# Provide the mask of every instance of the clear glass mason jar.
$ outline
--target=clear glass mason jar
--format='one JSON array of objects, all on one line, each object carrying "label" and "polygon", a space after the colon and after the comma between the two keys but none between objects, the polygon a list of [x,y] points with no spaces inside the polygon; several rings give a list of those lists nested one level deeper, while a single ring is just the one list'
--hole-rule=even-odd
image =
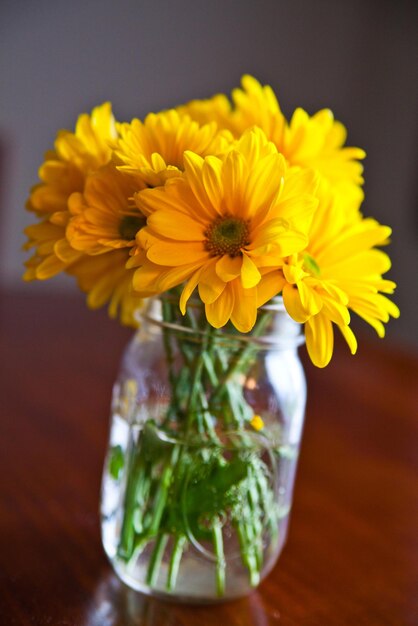
[{"label": "clear glass mason jar", "polygon": [[297,348],[304,341],[299,327],[287,314],[280,299],[261,308],[253,332],[243,335],[228,327],[218,330],[208,327],[201,303],[192,303],[184,319],[178,312],[178,305],[166,297],[162,302],[153,300],[141,317],[141,326],[127,347],[113,392],[110,442],[103,475],[101,512],[103,542],[106,553],[119,577],[132,588],[148,594],[190,602],[209,602],[242,596],[250,592],[272,569],[285,543],[306,401],[306,383]]}]

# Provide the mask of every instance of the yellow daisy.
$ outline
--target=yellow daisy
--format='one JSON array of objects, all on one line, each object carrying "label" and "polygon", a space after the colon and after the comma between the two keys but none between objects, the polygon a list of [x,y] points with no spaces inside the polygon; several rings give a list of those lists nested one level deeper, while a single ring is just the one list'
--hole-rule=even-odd
[{"label": "yellow daisy", "polygon": [[85,114],[80,115],[77,121],[74,133],[66,130],[58,131],[53,150],[46,153],[45,161],[39,170],[39,176],[42,182],[33,188],[26,207],[41,216],[54,214],[61,211],[66,212],[68,196],[73,192],[83,190],[85,178],[91,172],[96,170],[110,160],[111,154],[109,142],[116,139],[116,129],[110,103],[106,103],[92,110],[91,115]]},{"label": "yellow daisy", "polygon": [[[387,322],[390,316],[399,317],[399,309],[382,293],[393,293],[396,284],[381,277],[391,266],[389,256],[373,247],[387,243],[391,230],[372,219],[344,221],[344,215],[335,201],[329,204],[322,200],[313,220],[309,235],[309,244],[305,250],[288,257],[282,266],[278,282],[285,280],[282,292],[285,307],[292,318],[301,323],[305,323],[305,333],[308,352],[315,365],[323,367],[329,363],[333,350],[333,323],[337,325],[354,355],[357,348],[356,338],[349,326],[351,309],[375,328],[380,337],[385,334],[383,322]],[[266,280],[275,281],[272,273]]]},{"label": "yellow daisy", "polygon": [[277,264],[277,259],[306,248],[308,231],[317,200],[314,194],[317,186],[316,178],[312,171],[287,168],[285,160],[260,129],[254,129],[245,133],[236,146],[221,158],[210,156],[203,158],[191,152],[186,152],[184,158],[185,174],[183,178],[173,179],[163,188],[142,191],[136,194],[137,206],[149,211],[148,225],[138,233],[138,243],[145,250],[147,262],[134,273],[134,288],[141,291],[150,287],[162,292],[186,281],[180,301],[180,307],[183,313],[190,296],[197,286],[200,297],[205,304],[206,316],[212,326],[221,327],[231,320],[239,331],[248,332],[255,323],[257,311],[257,285],[260,281],[262,268]]},{"label": "yellow daisy", "polygon": [[[138,181],[133,177],[120,172],[112,162],[88,177],[83,193],[73,193],[69,199],[69,210],[71,217],[66,230],[66,237],[74,249],[92,255],[107,253],[114,249],[125,248],[132,248],[135,244],[135,238],[138,230],[146,224],[146,218],[138,209],[133,201],[134,193],[145,186],[142,181]],[[128,257],[128,249],[125,256]]]},{"label": "yellow daisy", "polygon": [[365,182],[362,176],[363,165],[358,161],[365,158],[365,153],[361,148],[345,146],[347,131],[343,124],[335,120],[332,111],[324,109],[310,116],[302,109],[298,107],[293,114],[289,124],[285,126],[281,150],[291,164],[314,168],[318,170],[330,187],[344,198],[345,193],[356,194],[358,201],[362,202],[363,194],[359,187]]},{"label": "yellow daisy", "polygon": [[188,115],[193,119],[202,124],[215,120],[219,128],[228,129],[238,139],[246,129],[256,126],[261,128],[269,140],[273,142],[280,151],[283,143],[283,135],[286,122],[276,97],[270,86],[263,86],[252,76],[244,75],[242,79],[242,89],[237,88],[232,91],[232,106],[225,94],[218,94],[208,99],[191,101],[177,109],[181,115]]},{"label": "yellow daisy", "polygon": [[[83,194],[75,193],[70,196],[68,204],[71,217],[66,230],[66,236],[72,248],[85,254],[80,262],[70,268],[69,273],[75,275],[82,290],[88,293],[87,303],[92,308],[100,307],[109,302],[109,315],[115,318],[119,313],[123,324],[136,325],[133,313],[141,304],[141,298],[132,292],[132,283],[133,271],[125,268],[130,253],[135,246],[137,232],[146,224],[146,218],[133,203],[133,194],[143,187],[143,183],[130,176],[119,171],[113,163],[109,163],[87,178]],[[97,261],[97,255],[107,257],[102,261]]]},{"label": "yellow daisy", "polygon": [[225,150],[231,138],[226,132],[218,133],[216,123],[212,122],[201,126],[187,115],[181,116],[174,109],[154,114],[149,114],[143,122],[135,118],[130,124],[126,123],[118,125],[120,136],[115,145],[115,154],[120,170],[139,176],[148,186],[153,187],[163,185],[168,178],[181,175],[183,168],[183,155],[186,150],[190,150],[200,155],[217,154]]},{"label": "yellow daisy", "polygon": [[358,161],[365,157],[365,152],[359,148],[345,147],[346,129],[340,122],[334,120],[332,112],[328,109],[322,110],[310,117],[302,108],[297,108],[288,124],[285,118],[275,95],[270,86],[263,86],[253,77],[246,75],[242,78],[242,88],[235,88],[232,93],[233,107],[227,107],[224,96],[219,95],[209,100],[194,101],[180,108],[180,112],[184,111],[202,123],[215,118],[221,127],[231,130],[235,137],[239,137],[248,127],[259,126],[285,157],[290,165],[312,168],[318,171],[329,186],[343,198],[346,192],[356,196],[359,205],[364,195],[359,187],[363,183],[362,166]]},{"label": "yellow daisy", "polygon": [[291,165],[295,164],[288,157],[286,153],[283,149],[283,137],[286,125],[286,120],[281,110],[277,99],[271,87],[267,85],[263,87],[253,76],[244,75],[241,82],[243,89],[235,88],[232,92],[232,100],[234,104],[232,115],[232,125],[235,135],[238,136],[247,128],[255,125],[261,128],[264,132],[269,140],[273,142],[281,153],[284,155]]},{"label": "yellow daisy", "polygon": [[70,246],[65,236],[65,232],[70,216],[68,209],[68,200],[71,193],[83,191],[86,177],[110,160],[111,152],[108,143],[116,138],[115,121],[112,114],[110,103],[106,103],[92,110],[91,115],[83,114],[79,116],[74,133],[64,130],[58,133],[53,151],[46,152],[44,163],[39,170],[39,176],[42,182],[32,189],[27,205],[28,209],[36,213],[42,221],[25,229],[28,239],[24,249],[34,249],[35,253],[26,264],[27,270],[24,276],[24,280],[47,279],[64,270],[81,257],[81,253]]}]

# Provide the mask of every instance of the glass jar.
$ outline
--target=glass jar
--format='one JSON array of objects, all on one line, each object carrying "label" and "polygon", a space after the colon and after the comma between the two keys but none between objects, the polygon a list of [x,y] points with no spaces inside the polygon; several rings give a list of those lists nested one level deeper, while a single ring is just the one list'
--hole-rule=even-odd
[{"label": "glass jar", "polygon": [[306,382],[297,349],[303,341],[299,326],[287,314],[280,299],[260,309],[256,325],[251,333],[244,335],[228,327],[218,330],[208,327],[201,303],[191,303],[185,318],[178,314],[178,304],[166,297],[162,302],[153,300],[141,317],[141,326],[126,349],[113,393],[110,442],[104,470],[101,507],[103,544],[108,557],[120,578],[131,587],[144,593],[191,602],[208,602],[245,595],[258,585],[274,565],[285,543],[306,400]]}]

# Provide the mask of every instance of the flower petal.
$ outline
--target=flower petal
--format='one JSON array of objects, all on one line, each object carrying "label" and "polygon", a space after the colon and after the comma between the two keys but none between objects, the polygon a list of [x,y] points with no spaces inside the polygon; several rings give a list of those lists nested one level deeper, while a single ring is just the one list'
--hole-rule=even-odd
[{"label": "flower petal", "polygon": [[148,217],[148,226],[157,234],[178,241],[203,241],[205,237],[203,228],[201,223],[197,223],[190,217],[180,212],[173,210],[157,210]]},{"label": "flower petal", "polygon": [[224,201],[228,212],[232,215],[241,217],[247,219],[246,209],[244,202],[244,196],[245,184],[247,176],[247,166],[243,155],[235,149],[228,153],[223,165],[222,177],[224,189]]},{"label": "flower petal", "polygon": [[216,262],[216,273],[223,281],[228,282],[236,278],[240,275],[241,271],[242,263],[242,257],[240,256],[233,257],[233,258],[228,255],[224,255]]},{"label": "flower petal", "polygon": [[301,280],[296,284],[299,290],[299,294],[302,306],[305,311],[309,312],[309,316],[316,315],[320,311],[323,306],[323,299],[320,294],[317,293],[316,289],[311,287],[305,281]]},{"label": "flower petal", "polygon": [[257,315],[257,288],[245,289],[243,288],[239,279],[237,279],[230,283],[234,291],[235,298],[233,311],[231,317],[231,321],[237,329],[238,331],[246,333],[252,329],[256,321]]},{"label": "flower petal", "polygon": [[[257,162],[249,173],[245,192],[246,218],[255,218],[258,224],[261,221],[260,218],[264,218],[270,208],[273,199],[277,194],[281,185],[281,178],[284,169],[283,162],[283,156],[278,154],[268,155]],[[262,215],[258,215],[263,207]]]},{"label": "flower petal", "polygon": [[79,259],[81,255],[79,251],[74,249],[66,239],[61,239],[57,241],[54,247],[54,251],[59,259],[67,264],[74,262]]},{"label": "flower petal", "polygon": [[209,258],[208,252],[204,248],[202,243],[188,242],[178,242],[163,240],[157,241],[147,249],[147,256],[149,260],[159,265],[176,266],[198,262],[199,260],[203,265]]},{"label": "flower petal", "polygon": [[[184,162],[187,182],[188,182],[200,209],[199,211],[206,220],[209,219],[211,220],[217,217],[218,213],[209,198],[204,185],[202,172],[204,165],[204,159],[191,151],[187,151],[184,155]],[[207,174],[211,177],[211,172]],[[215,160],[216,156],[211,158]]]},{"label": "flower petal", "polygon": [[349,326],[347,325],[342,325],[338,324],[338,327],[349,347],[351,354],[355,354],[357,350],[357,340],[353,332]]},{"label": "flower petal", "polygon": [[189,299],[197,285],[199,281],[202,272],[202,268],[198,268],[194,273],[188,281],[184,287],[182,291],[179,303],[180,310],[183,315],[186,313],[186,306]]},{"label": "flower petal", "polygon": [[281,292],[286,282],[281,272],[275,271],[271,271],[267,274],[263,275],[260,281],[257,286],[257,308],[263,305],[270,300],[275,296]]},{"label": "flower petal", "polygon": [[199,295],[204,303],[212,303],[217,299],[225,288],[226,284],[221,278],[219,278],[216,272],[216,259],[210,263],[206,265],[202,272],[199,282]]},{"label": "flower petal", "polygon": [[305,333],[307,350],[312,361],[315,365],[321,368],[325,367],[329,362],[332,356],[333,351],[334,339],[332,324],[330,320],[325,316],[320,313],[308,319],[305,324]]},{"label": "flower petal", "polygon": [[302,305],[299,291],[296,287],[292,285],[286,284],[283,288],[283,299],[285,307],[288,313],[296,322],[301,323],[306,322],[309,317],[309,313]]},{"label": "flower petal", "polygon": [[222,208],[223,188],[221,175],[222,171],[222,163],[220,159],[212,156],[206,157],[204,165],[202,169],[203,184],[205,189],[206,194],[212,206],[219,215],[222,215]]},{"label": "flower petal", "polygon": [[229,283],[221,294],[214,302],[205,304],[205,310],[207,319],[212,326],[216,328],[222,327],[229,321],[234,305],[234,294]]},{"label": "flower petal", "polygon": [[56,255],[50,255],[41,262],[36,269],[36,278],[40,280],[44,280],[50,278],[54,276],[66,268],[67,264],[59,259]]},{"label": "flower petal", "polygon": [[243,253],[242,258],[241,280],[244,288],[247,289],[254,287],[259,283],[261,276],[260,272],[255,264],[247,254]]}]

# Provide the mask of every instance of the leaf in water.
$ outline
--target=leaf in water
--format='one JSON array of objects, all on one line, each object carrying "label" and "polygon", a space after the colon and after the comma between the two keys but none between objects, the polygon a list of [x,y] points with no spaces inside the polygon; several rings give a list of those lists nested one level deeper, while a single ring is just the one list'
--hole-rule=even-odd
[{"label": "leaf in water", "polygon": [[118,446],[113,446],[110,452],[109,467],[109,472],[113,479],[118,480],[121,472],[124,466],[125,458],[124,460],[124,455],[121,445],[116,445]]},{"label": "leaf in water", "polygon": [[246,478],[248,465],[247,462],[239,458],[236,458],[226,464],[222,463],[218,461],[207,476],[200,478],[194,477],[188,489],[186,503],[188,514],[213,514],[224,511],[231,502],[234,492],[232,488],[237,486]]}]

